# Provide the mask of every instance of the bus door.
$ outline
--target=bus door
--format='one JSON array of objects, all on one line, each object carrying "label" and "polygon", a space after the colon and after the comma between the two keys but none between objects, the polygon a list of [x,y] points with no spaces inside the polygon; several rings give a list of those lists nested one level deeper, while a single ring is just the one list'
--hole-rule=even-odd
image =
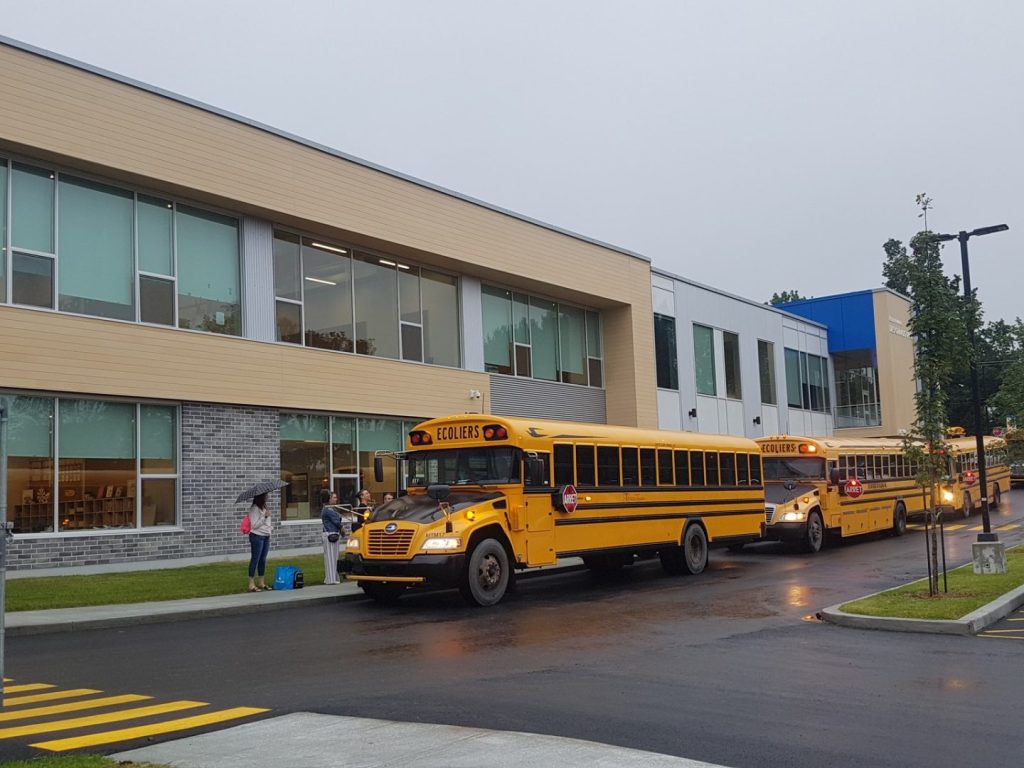
[{"label": "bus door", "polygon": [[535,454],[536,460],[543,463],[536,472],[531,473],[528,460],[524,462],[523,522],[527,564],[531,566],[554,564],[556,560],[554,537],[554,514],[550,476],[550,454],[544,452]]}]

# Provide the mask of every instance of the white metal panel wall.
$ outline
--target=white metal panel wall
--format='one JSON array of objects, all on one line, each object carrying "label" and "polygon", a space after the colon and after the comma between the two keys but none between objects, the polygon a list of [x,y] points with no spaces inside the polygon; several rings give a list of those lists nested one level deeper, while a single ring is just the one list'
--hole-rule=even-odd
[{"label": "white metal panel wall", "polygon": [[477,278],[461,276],[459,282],[462,326],[461,330],[463,366],[466,370],[482,372],[485,370],[483,332],[481,283]]},{"label": "white metal panel wall", "polygon": [[263,341],[276,341],[275,296],[273,254],[273,227],[271,222],[251,217],[242,217],[242,228],[243,335],[247,338]]},{"label": "white metal panel wall", "polygon": [[493,374],[490,379],[491,401],[486,410],[494,414],[510,416],[522,416],[597,423],[606,423],[607,419],[605,389],[595,388]]}]

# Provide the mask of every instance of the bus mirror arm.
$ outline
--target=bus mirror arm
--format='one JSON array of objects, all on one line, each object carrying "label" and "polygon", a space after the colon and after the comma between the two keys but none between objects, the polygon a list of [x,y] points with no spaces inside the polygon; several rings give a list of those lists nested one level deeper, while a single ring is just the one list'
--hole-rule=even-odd
[{"label": "bus mirror arm", "polygon": [[524,454],[527,476],[530,485],[537,486],[545,485],[544,467],[544,463],[535,452],[530,451]]}]

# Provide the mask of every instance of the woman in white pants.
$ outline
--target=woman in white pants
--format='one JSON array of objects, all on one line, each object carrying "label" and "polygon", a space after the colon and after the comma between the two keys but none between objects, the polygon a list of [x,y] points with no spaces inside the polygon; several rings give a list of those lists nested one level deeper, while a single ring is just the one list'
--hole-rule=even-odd
[{"label": "woman in white pants", "polygon": [[341,516],[333,505],[337,504],[338,498],[336,493],[325,491],[321,494],[322,511],[321,509],[322,530],[322,539],[324,555],[325,585],[335,585],[340,583],[337,568],[337,564],[341,542],[341,534],[343,523]]}]

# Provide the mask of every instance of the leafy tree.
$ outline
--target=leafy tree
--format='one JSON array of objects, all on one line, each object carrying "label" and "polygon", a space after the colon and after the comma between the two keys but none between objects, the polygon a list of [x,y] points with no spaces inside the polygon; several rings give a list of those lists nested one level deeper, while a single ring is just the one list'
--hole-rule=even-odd
[{"label": "leafy tree", "polygon": [[770,300],[765,303],[772,306],[776,306],[792,302],[804,300],[806,297],[802,296],[797,290],[785,290],[780,293],[778,292],[774,292]]},{"label": "leafy tree", "polygon": [[890,239],[882,246],[886,256],[883,267],[884,286],[904,295],[910,295],[910,258],[905,247],[900,240]]},{"label": "leafy tree", "polygon": [[1019,355],[1017,360],[1013,362],[1005,369],[998,391],[989,399],[988,404],[997,420],[1002,423],[1008,418],[1018,425],[1024,426],[1024,355]]}]

